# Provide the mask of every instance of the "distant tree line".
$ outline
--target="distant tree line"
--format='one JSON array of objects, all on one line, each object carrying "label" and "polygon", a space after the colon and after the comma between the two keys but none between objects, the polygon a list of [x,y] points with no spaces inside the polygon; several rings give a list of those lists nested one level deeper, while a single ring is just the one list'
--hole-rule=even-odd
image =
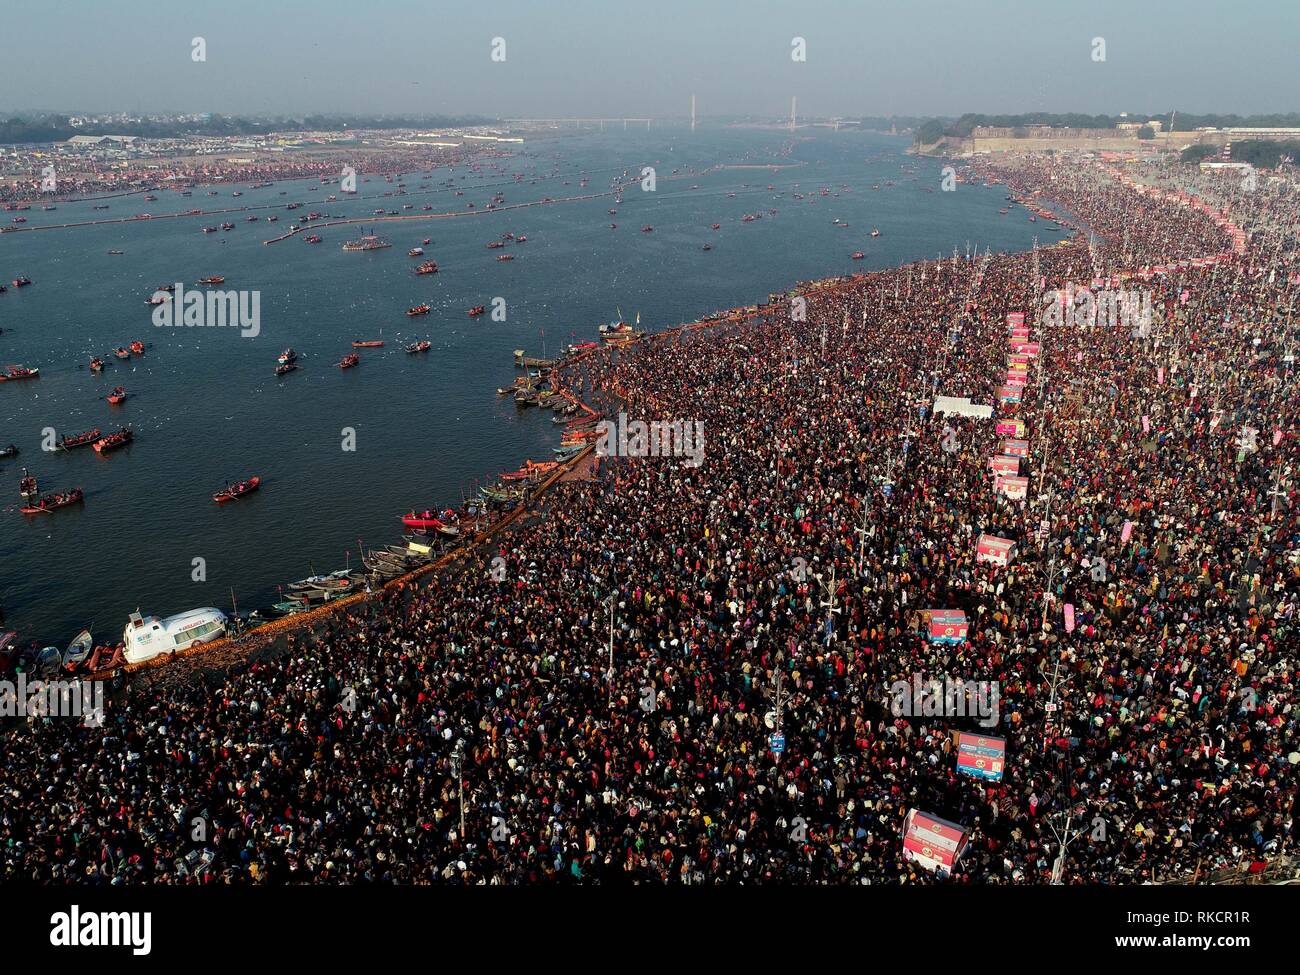
[{"label": "distant tree line", "polygon": [[[1194,115],[1181,112],[1156,114],[1131,113],[1127,116],[1091,115],[1075,113],[1031,113],[1015,115],[992,115],[968,113],[956,118],[931,118],[917,125],[914,130],[914,142],[921,145],[933,144],[943,136],[968,138],[976,127],[990,127],[1024,129],[1031,126],[1043,126],[1081,128],[1112,128],[1121,123],[1153,118],[1158,118],[1168,126],[1172,115],[1173,131],[1186,132],[1205,127],[1300,127],[1300,114],[1293,113],[1262,115]],[[1145,125],[1138,136],[1149,139],[1155,133]]]},{"label": "distant tree line", "polygon": [[142,120],[134,122],[73,125],[67,115],[39,114],[30,116],[0,119],[0,144],[63,142],[75,135],[125,135],[153,138],[253,136],[288,130],[342,131],[349,129],[445,128],[459,126],[490,124],[492,120],[477,116],[370,116],[310,115],[302,117],[252,118],[216,115],[201,121]]},{"label": "distant tree line", "polygon": [[[1300,159],[1300,141],[1250,140],[1246,141],[1233,141],[1231,148],[1231,161],[1236,162],[1248,163],[1258,168],[1275,168],[1284,155],[1292,160]],[[1180,156],[1181,161],[1188,163],[1198,163],[1210,157],[1219,155],[1220,147],[1206,144],[1199,144],[1187,147]]]}]

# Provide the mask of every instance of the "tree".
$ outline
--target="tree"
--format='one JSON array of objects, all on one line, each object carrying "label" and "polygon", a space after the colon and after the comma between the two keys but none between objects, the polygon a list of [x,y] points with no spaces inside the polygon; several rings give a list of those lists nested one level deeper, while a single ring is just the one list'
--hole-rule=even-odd
[{"label": "tree", "polygon": [[1156,136],[1154,130],[1148,125],[1143,125],[1138,131],[1137,135],[1139,139],[1146,140],[1152,139]]}]

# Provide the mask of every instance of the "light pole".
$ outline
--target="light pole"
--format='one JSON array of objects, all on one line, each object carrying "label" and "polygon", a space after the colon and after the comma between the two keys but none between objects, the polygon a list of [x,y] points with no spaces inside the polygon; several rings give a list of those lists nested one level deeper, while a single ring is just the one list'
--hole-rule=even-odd
[{"label": "light pole", "polygon": [[460,834],[461,842],[464,843],[465,829],[465,816],[463,782],[463,765],[465,754],[464,747],[465,743],[463,738],[458,738],[451,755],[452,769],[458,784],[460,820]]},{"label": "light pole", "polygon": [[820,605],[828,610],[825,627],[827,632],[825,642],[828,646],[832,641],[834,632],[833,615],[841,613],[841,609],[835,605],[836,589],[836,565],[832,561],[832,569],[829,584],[819,581],[827,598],[821,601]]},{"label": "light pole", "polygon": [[611,712],[614,706],[614,680],[615,676],[614,663],[614,632],[617,592],[613,591],[609,598],[610,622],[608,644],[608,702]]}]

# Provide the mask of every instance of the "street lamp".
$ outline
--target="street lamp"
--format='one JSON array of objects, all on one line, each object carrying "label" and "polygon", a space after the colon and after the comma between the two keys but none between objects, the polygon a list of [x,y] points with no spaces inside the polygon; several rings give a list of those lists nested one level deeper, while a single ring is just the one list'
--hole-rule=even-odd
[{"label": "street lamp", "polygon": [[465,742],[463,738],[458,738],[451,754],[451,762],[453,774],[457,778],[459,797],[460,821],[460,834],[461,842],[464,843],[465,831],[465,816],[463,782],[462,774],[465,755]]}]

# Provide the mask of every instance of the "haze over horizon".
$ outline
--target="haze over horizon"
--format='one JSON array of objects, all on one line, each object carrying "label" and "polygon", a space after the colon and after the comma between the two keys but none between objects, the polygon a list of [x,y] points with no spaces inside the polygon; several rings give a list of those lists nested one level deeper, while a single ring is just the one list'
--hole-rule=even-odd
[{"label": "haze over horizon", "polygon": [[[485,4],[392,0],[371,7],[346,0],[283,0],[271,8],[251,0],[227,0],[218,7],[180,10],[164,0],[139,0],[126,15],[89,0],[73,0],[32,16],[6,18],[5,56],[0,59],[0,111],[176,113],[207,112],[231,115],[358,114],[432,114],[504,117],[685,117],[694,92],[701,118],[742,115],[783,116],[796,95],[801,116],[959,115],[964,112],[1169,112],[1261,114],[1296,110],[1300,76],[1291,41],[1300,34],[1300,5],[1264,0],[1227,16],[1219,3],[1158,0],[1138,7],[1115,0],[1099,0],[1078,11],[1030,0],[992,0],[974,7],[945,0],[926,4],[919,29],[916,3],[757,0],[740,13],[681,0],[663,0],[643,10],[584,0],[555,5],[513,0]],[[791,60],[793,37],[806,39],[806,62]],[[506,60],[492,61],[491,44],[498,36],[506,41]],[[206,41],[206,62],[191,60],[191,40]],[[1096,37],[1105,38],[1106,61],[1092,60]],[[50,58],[51,30],[57,33],[60,60]],[[1251,71],[1223,69],[1245,63]]]}]

